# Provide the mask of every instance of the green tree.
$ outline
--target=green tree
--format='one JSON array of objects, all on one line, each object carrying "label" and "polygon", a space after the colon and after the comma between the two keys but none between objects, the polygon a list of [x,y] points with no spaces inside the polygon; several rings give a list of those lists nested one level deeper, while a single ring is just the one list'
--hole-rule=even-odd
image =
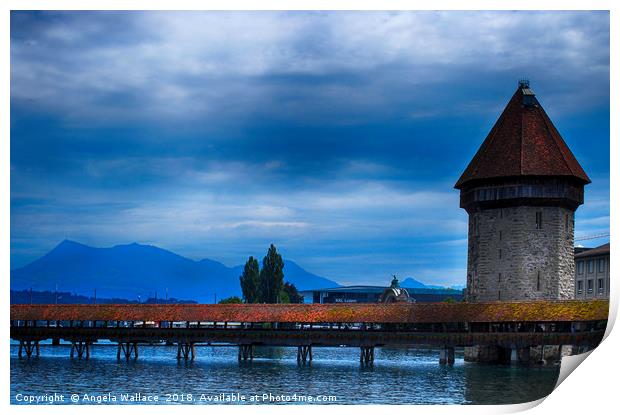
[{"label": "green tree", "polygon": [[290,303],[302,303],[303,301],[303,296],[300,295],[297,289],[294,284],[287,282],[285,282],[283,286],[283,290],[287,295],[288,299]]},{"label": "green tree", "polygon": [[246,303],[256,303],[261,302],[261,296],[259,272],[259,265],[257,259],[250,256],[244,267],[243,273],[240,277],[240,281],[243,297]]},{"label": "green tree", "polygon": [[233,296],[221,300],[220,299],[219,304],[239,304],[243,303],[242,299],[237,296]]},{"label": "green tree", "polygon": [[265,303],[279,303],[280,292],[282,291],[284,280],[284,275],[283,271],[284,263],[280,254],[278,254],[275,246],[272,243],[266,255],[263,260],[263,266],[259,273],[261,300]]}]

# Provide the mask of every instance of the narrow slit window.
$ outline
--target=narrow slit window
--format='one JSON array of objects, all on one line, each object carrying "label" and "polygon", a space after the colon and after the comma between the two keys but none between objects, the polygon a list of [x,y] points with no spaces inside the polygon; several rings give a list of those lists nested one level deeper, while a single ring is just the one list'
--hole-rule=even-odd
[{"label": "narrow slit window", "polygon": [[540,282],[541,284],[540,277],[540,271],[538,271],[537,274],[537,291],[540,291]]},{"label": "narrow slit window", "polygon": [[542,212],[540,211],[538,212],[536,212],[536,229],[542,229]]}]

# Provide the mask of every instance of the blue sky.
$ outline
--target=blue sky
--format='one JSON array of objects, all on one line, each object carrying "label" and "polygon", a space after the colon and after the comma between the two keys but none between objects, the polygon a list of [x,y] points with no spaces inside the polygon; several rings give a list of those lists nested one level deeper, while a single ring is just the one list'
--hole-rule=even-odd
[{"label": "blue sky", "polygon": [[[262,256],[272,241],[284,255],[310,271],[345,284],[358,283],[385,284],[393,273],[432,284],[461,284],[465,283],[467,214],[458,207],[458,193],[453,186],[514,91],[519,78],[526,77],[561,134],[594,183],[586,187],[586,203],[576,211],[576,237],[609,232],[609,14],[605,12],[446,12],[13,12],[11,16],[11,268],[15,268],[41,256],[65,238],[96,246],[136,242],[156,245],[194,259],[209,257],[229,265],[242,264],[248,255]],[[608,238],[581,242],[587,246],[603,244]]]}]

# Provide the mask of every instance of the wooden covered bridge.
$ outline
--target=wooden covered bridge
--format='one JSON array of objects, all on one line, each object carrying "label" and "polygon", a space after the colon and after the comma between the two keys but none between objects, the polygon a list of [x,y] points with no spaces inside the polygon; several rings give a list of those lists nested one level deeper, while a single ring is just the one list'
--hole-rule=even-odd
[{"label": "wooden covered bridge", "polygon": [[195,359],[197,345],[233,345],[239,348],[238,360],[252,360],[255,346],[297,346],[297,358],[300,363],[312,361],[314,348],[324,346],[345,346],[359,348],[361,364],[373,364],[375,347],[434,347],[440,349],[440,362],[453,363],[455,347],[499,347],[510,356],[538,346],[575,346],[582,350],[596,347],[603,337],[608,315],[608,301],[559,301],[553,302],[430,303],[384,304],[309,304],[145,305],[10,305],[11,338],[19,343],[19,358],[40,356],[40,341],[51,340],[53,345],[63,340],[71,343],[71,357],[90,358],[92,344],[100,340],[108,340],[117,344],[117,358],[138,358],[140,346],[162,343],[177,346],[177,359]]}]

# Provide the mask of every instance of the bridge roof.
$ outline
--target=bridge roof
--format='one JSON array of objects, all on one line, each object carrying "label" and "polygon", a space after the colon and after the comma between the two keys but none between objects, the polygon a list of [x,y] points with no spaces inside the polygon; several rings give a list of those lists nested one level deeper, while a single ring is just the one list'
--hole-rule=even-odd
[{"label": "bridge roof", "polygon": [[10,320],[58,320],[145,321],[271,322],[340,323],[400,323],[477,322],[543,321],[585,321],[606,320],[608,316],[608,302],[603,300],[591,301],[456,303],[358,304],[233,304],[211,305],[198,304],[176,305],[11,305]]}]

